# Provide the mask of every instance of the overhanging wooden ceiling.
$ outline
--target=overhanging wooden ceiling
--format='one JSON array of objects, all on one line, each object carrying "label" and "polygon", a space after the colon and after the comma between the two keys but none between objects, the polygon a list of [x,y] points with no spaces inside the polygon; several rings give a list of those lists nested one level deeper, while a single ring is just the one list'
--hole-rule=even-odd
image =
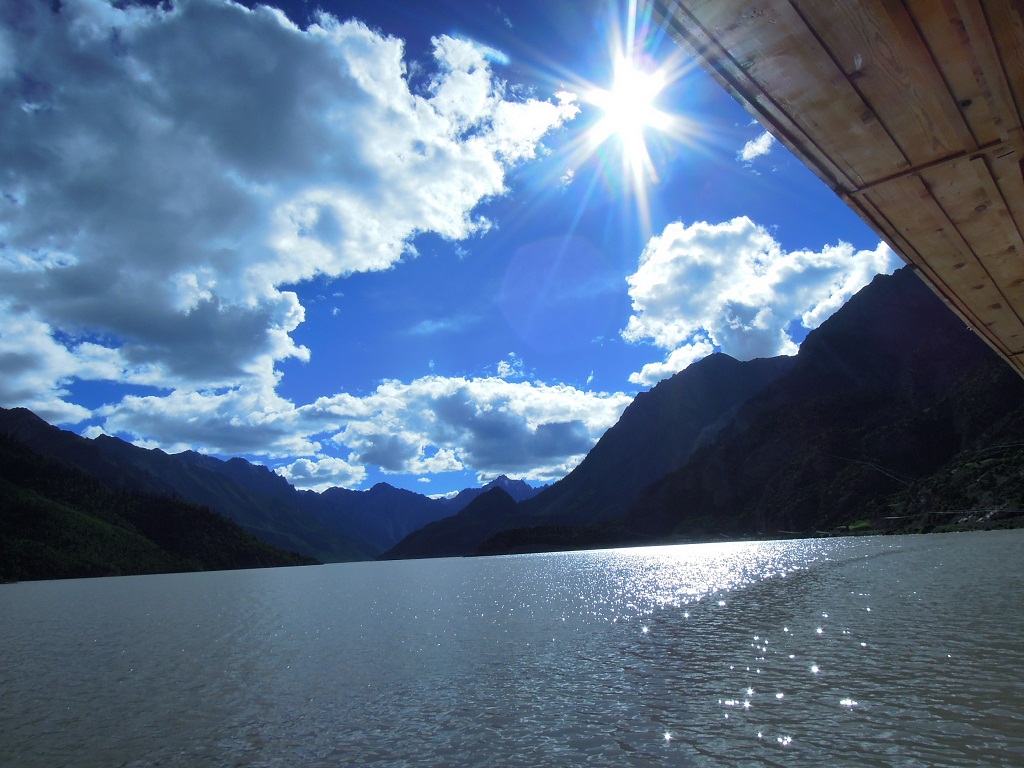
[{"label": "overhanging wooden ceiling", "polygon": [[1024,376],[1024,140],[1021,115],[1024,98],[1024,2],[1014,0],[652,0],[655,19],[769,130],[845,201],[981,336]]}]

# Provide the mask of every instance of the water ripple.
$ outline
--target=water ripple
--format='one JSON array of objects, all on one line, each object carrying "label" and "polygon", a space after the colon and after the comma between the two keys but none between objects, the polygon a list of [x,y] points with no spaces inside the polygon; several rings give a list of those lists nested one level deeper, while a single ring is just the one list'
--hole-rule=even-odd
[{"label": "water ripple", "polygon": [[969,535],[723,544],[479,559],[355,564],[321,567],[7,585],[0,587],[0,691],[0,764],[7,766],[339,766],[629,766],[1012,765],[1024,763],[1022,604],[1024,531]]}]

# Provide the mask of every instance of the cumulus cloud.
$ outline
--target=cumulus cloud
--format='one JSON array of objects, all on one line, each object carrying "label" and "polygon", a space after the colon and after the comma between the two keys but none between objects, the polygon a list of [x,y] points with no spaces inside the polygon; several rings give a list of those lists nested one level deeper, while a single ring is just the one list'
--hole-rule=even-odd
[{"label": "cumulus cloud", "polygon": [[[297,487],[318,490],[332,486],[353,487],[365,480],[367,465],[386,472],[428,475],[471,468],[484,478],[504,474],[547,483],[571,471],[620,415],[632,398],[626,394],[583,391],[571,386],[491,377],[473,378],[430,376],[408,382],[386,381],[364,397],[342,393],[298,407],[270,392],[237,388],[219,392],[173,393],[167,396],[129,396],[116,405],[101,408],[102,427],[90,432],[128,435],[137,443],[170,451],[192,449],[215,454],[263,454],[279,462],[267,462]],[[147,440],[152,434],[162,436],[158,445]]]},{"label": "cumulus cloud", "polygon": [[[499,364],[499,378],[387,381],[366,397],[338,394],[301,407],[278,396],[279,361],[312,354],[291,337],[305,319],[305,309],[289,286],[321,275],[331,278],[390,267],[415,254],[414,238],[428,231],[454,241],[485,232],[492,224],[474,213],[479,203],[504,193],[507,170],[540,154],[543,136],[577,114],[572,94],[558,93],[550,100],[522,97],[494,77],[490,64],[501,56],[468,40],[442,36],[433,41],[433,62],[408,62],[402,41],[323,13],[304,30],[270,7],[247,9],[226,0],[195,0],[153,7],[112,5],[102,0],[67,0],[62,4],[19,2],[0,6],[0,374],[0,406],[26,405],[55,423],[98,419],[88,434],[123,434],[142,445],[231,455],[255,453],[277,462],[276,471],[301,488],[357,485],[366,478],[366,466],[425,475],[463,469],[549,479],[570,470],[623,410],[629,398],[521,380],[522,362],[513,355]],[[91,411],[75,403],[71,390],[76,379],[145,385],[153,394],[134,394]],[[409,332],[424,335],[457,329],[476,320],[462,316],[420,325]]]},{"label": "cumulus cloud", "polygon": [[334,487],[348,487],[359,484],[365,479],[366,473],[365,468],[358,464],[353,464],[336,457],[325,456],[314,459],[300,458],[288,465],[277,468],[277,472],[295,487],[319,492]]},{"label": "cumulus cloud", "polygon": [[758,137],[747,142],[738,154],[738,158],[744,162],[750,162],[759,157],[768,154],[771,150],[775,142],[774,137],[766,131]]},{"label": "cumulus cloud", "polygon": [[664,360],[648,363],[642,366],[641,370],[630,375],[629,379],[633,384],[651,385],[663,379],[668,378],[687,367],[691,364],[713,353],[714,345],[705,338],[699,338],[691,343],[684,344],[672,350]]},{"label": "cumulus cloud", "polygon": [[573,469],[607,429],[614,424],[632,398],[624,394],[582,391],[567,385],[488,378],[451,378],[428,376],[406,383],[388,380],[365,398],[344,394],[322,399],[298,410],[305,432],[323,431],[339,450],[350,450],[363,462],[391,472],[430,473],[469,468],[486,477],[506,474],[538,481],[555,480]]},{"label": "cumulus cloud", "polygon": [[479,202],[503,193],[507,168],[534,156],[543,135],[577,113],[567,94],[548,101],[509,98],[490,70],[486,51],[467,41],[441,36],[434,41],[434,73],[423,88],[410,88],[402,41],[323,13],[308,29],[299,29],[278,11],[264,7],[249,10],[225,0],[195,0],[156,7],[113,6],[102,0],[75,0],[61,4],[18,2],[0,8],[0,168],[0,352],[5,373],[0,405],[27,405],[56,421],[75,422],[88,414],[68,398],[68,383],[84,377],[154,386],[172,395],[145,399],[147,414],[131,399],[104,409],[101,416],[135,434],[160,435],[143,427],[201,415],[218,424],[216,403],[233,403],[227,438],[196,435],[208,444],[233,445],[230,434],[246,433],[236,444],[254,447],[261,429],[275,451],[287,445],[276,395],[277,361],[311,354],[291,337],[306,315],[295,293],[283,287],[321,275],[334,277],[391,267],[412,251],[412,238],[427,231],[455,240],[486,230],[490,223],[473,214]]},{"label": "cumulus cloud", "polygon": [[634,311],[622,335],[629,341],[649,341],[669,352],[663,362],[648,364],[629,378],[636,384],[652,384],[716,349],[741,359],[796,353],[798,347],[791,334],[794,323],[806,330],[816,328],[876,274],[893,271],[900,263],[896,254],[882,242],[873,250],[856,250],[847,242],[824,246],[820,251],[802,250],[788,252],[763,228],[744,216],[722,223],[669,224],[661,234],[651,239],[642,254],[637,271],[627,278]]},{"label": "cumulus cloud", "polygon": [[522,378],[524,375],[524,365],[523,360],[514,353],[509,353],[505,359],[499,361],[497,365],[497,375],[501,378],[505,379],[512,378]]},{"label": "cumulus cloud", "polygon": [[0,317],[6,316],[7,320],[0,325],[0,402],[17,404],[31,409],[44,418],[55,421],[79,421],[89,414],[88,409],[63,401],[63,397],[67,395],[68,371],[77,368],[74,353],[52,339],[47,326],[26,312],[13,313],[8,306],[0,305]]}]

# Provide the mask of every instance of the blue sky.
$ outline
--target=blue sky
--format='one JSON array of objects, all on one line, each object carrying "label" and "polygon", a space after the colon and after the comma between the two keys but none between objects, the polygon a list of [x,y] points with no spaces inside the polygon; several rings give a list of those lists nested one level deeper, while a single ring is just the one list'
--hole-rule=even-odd
[{"label": "blue sky", "polygon": [[577,464],[637,393],[716,349],[742,359],[795,352],[800,341],[875,274],[893,270],[899,259],[857,218],[630,3],[289,2],[273,7],[193,0],[154,7],[67,0],[55,11],[46,3],[16,0],[0,10],[0,310],[0,406],[28,406],[46,419],[89,436],[105,433],[172,452],[189,449],[265,462],[300,488],[369,487],[378,480],[432,495],[446,493],[506,474],[537,484],[557,480]]}]

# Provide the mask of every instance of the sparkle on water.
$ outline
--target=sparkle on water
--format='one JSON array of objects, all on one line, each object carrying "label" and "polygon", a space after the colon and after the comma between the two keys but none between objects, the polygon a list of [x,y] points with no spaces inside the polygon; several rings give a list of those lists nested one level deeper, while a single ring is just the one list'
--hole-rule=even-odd
[{"label": "sparkle on water", "polygon": [[[883,764],[902,764],[976,767],[1024,757],[1024,721],[1015,713],[1016,691],[1004,670],[1024,667],[1024,651],[1017,641],[1021,610],[1012,597],[1024,589],[1020,567],[995,576],[981,566],[954,578],[956,569],[984,558],[952,548],[980,540],[966,536],[722,544],[440,561],[385,563],[0,586],[0,638],[5,715],[0,721],[0,763],[32,767],[66,763],[69,754],[80,767],[148,764],[284,764],[390,766],[551,765],[646,766],[651,764],[789,766]],[[987,618],[970,633],[959,632],[965,604]],[[1013,531],[1000,553],[1000,562],[1010,562],[1022,536]],[[873,612],[864,610],[867,597],[848,588],[871,584]]]}]

